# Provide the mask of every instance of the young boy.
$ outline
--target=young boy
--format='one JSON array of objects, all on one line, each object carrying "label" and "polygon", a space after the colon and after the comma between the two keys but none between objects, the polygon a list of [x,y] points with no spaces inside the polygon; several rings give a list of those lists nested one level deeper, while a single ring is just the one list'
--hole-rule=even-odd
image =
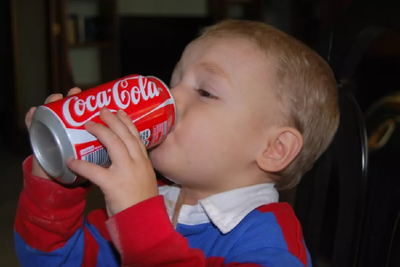
[{"label": "young boy", "polygon": [[[187,46],[172,75],[171,89],[177,105],[178,115],[177,125],[162,144],[147,153],[131,120],[121,111],[114,114],[103,108],[100,116],[109,127],[87,122],[86,129],[100,140],[107,149],[113,163],[108,169],[80,160],[68,160],[68,168],[100,187],[105,197],[106,209],[93,211],[84,220],[83,215],[87,186],[68,189],[50,180],[32,156],[24,162],[24,188],[21,195],[15,225],[16,249],[22,266],[267,266],[311,266],[311,260],[303,240],[301,228],[290,206],[285,203],[279,203],[277,189],[292,188],[328,146],[337,128],[339,116],[335,80],[329,67],[317,54],[291,37],[263,23],[244,21],[225,21],[205,29],[201,36]],[[176,185],[158,187],[153,167]],[[61,99],[61,95],[52,95],[47,101]],[[28,128],[33,112],[32,108],[27,115]],[[80,89],[71,89],[70,94],[78,93]]]}]

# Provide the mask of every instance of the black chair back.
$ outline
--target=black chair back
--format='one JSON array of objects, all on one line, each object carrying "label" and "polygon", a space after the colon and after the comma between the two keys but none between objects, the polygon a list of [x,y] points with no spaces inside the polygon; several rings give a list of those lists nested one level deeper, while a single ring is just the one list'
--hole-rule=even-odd
[{"label": "black chair back", "polygon": [[295,211],[303,227],[304,237],[315,266],[345,267],[350,266],[395,266],[400,262],[395,249],[399,247],[400,177],[396,173],[400,158],[383,151],[369,155],[366,132],[362,112],[377,99],[387,94],[392,90],[400,90],[400,86],[393,88],[400,71],[400,64],[392,56],[382,55],[382,60],[376,60],[378,50],[389,51],[378,47],[377,43],[394,42],[393,33],[400,29],[400,21],[398,16],[400,9],[400,3],[387,0],[371,5],[365,4],[373,0],[355,1],[331,32],[325,34],[319,45],[317,50],[328,62],[333,69],[338,82],[339,104],[341,112],[339,129],[332,144],[305,176],[298,186],[295,203]]},{"label": "black chair back", "polygon": [[295,211],[303,227],[303,234],[313,260],[314,266],[336,266],[340,267],[353,266],[356,260],[356,256],[361,236],[364,209],[366,200],[366,182],[367,149],[365,129],[361,112],[350,90],[342,87],[339,91],[339,104],[341,112],[341,119],[339,127],[332,144],[316,163],[314,167],[303,178],[297,189],[295,205]]}]

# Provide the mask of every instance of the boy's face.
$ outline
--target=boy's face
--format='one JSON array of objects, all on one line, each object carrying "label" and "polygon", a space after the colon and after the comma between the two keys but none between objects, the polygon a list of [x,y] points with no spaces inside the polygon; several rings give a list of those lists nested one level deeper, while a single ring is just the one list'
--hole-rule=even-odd
[{"label": "boy's face", "polygon": [[178,116],[177,125],[162,144],[150,151],[150,158],[155,169],[170,179],[187,187],[202,191],[206,194],[220,192],[261,182],[259,177],[252,179],[260,173],[256,166],[255,159],[262,151],[261,144],[268,128],[268,119],[275,115],[271,113],[274,102],[271,88],[269,88],[271,72],[266,56],[251,42],[240,38],[219,38],[214,37],[207,39],[200,39],[188,45],[174,71],[171,82],[171,90],[177,104]]}]

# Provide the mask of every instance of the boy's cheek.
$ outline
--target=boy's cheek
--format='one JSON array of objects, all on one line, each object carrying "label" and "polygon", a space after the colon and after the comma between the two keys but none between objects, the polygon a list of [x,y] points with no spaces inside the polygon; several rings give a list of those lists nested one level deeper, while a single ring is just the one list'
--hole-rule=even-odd
[{"label": "boy's cheek", "polygon": [[174,147],[170,147],[168,146],[164,143],[163,143],[158,146],[154,148],[148,153],[150,162],[151,162],[154,168],[158,170],[158,169],[163,168],[163,165],[170,164],[171,164],[172,159],[177,159],[178,154],[174,151]]}]

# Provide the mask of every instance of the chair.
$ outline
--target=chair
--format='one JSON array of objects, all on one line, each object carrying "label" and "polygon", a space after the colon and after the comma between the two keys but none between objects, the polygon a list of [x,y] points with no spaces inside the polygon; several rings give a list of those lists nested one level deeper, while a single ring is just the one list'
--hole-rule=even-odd
[{"label": "chair", "polygon": [[[396,18],[400,8],[399,4],[390,6],[388,0],[372,5],[366,5],[372,0],[355,1],[331,32],[325,34],[319,45],[319,52],[328,62],[333,69],[338,82],[339,103],[341,114],[339,127],[332,144],[298,185],[294,209],[303,227],[304,237],[315,266],[345,267],[350,266],[395,266],[399,261],[394,252],[399,246],[399,211],[400,197],[399,176],[394,183],[394,171],[399,163],[399,158],[388,157],[385,161],[386,165],[382,164],[383,155],[376,154],[368,155],[367,139],[362,111],[378,98],[388,93],[397,79],[398,67],[393,71],[393,65],[388,65],[388,55],[381,55],[383,59],[380,66],[373,66],[374,61],[366,62],[367,55],[379,56],[378,38],[382,44],[386,41],[393,40],[393,33],[400,28],[400,21]],[[391,177],[392,181],[382,185],[380,181],[384,176]],[[390,197],[384,197],[385,191]],[[391,174],[384,172],[390,169]]]},{"label": "chair", "polygon": [[295,205],[295,211],[303,227],[303,234],[313,260],[313,266],[336,266],[340,267],[353,266],[356,260],[356,256],[361,236],[364,209],[366,201],[367,169],[367,149],[365,129],[361,112],[351,92],[344,87],[339,89],[339,104],[341,112],[341,119],[339,127],[332,144],[316,163],[314,167],[303,178],[297,189]]}]

